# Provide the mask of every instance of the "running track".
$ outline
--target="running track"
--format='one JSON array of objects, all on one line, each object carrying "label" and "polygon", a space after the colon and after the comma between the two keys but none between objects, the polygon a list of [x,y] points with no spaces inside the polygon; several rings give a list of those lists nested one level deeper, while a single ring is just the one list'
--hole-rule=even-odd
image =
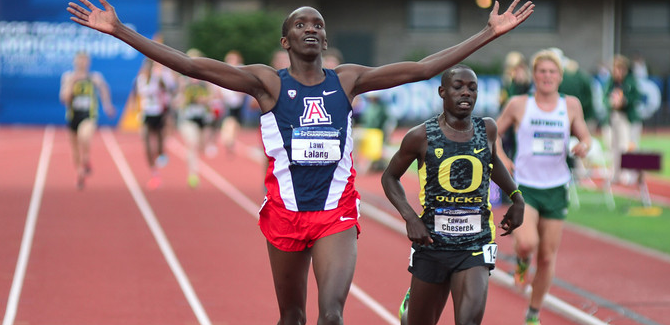
[{"label": "running track", "polygon": [[[201,186],[193,190],[187,187],[183,147],[177,137],[168,142],[169,163],[162,171],[163,185],[151,192],[144,185],[149,176],[139,135],[102,129],[93,138],[93,172],[84,191],[76,190],[67,131],[63,128],[32,128],[5,126],[0,129],[0,304],[4,308],[3,325],[209,324],[222,325],[275,324],[278,317],[264,239],[257,227],[256,213],[263,196],[263,157],[258,145],[258,130],[246,130],[241,134],[235,155],[224,152],[213,158],[201,158]],[[542,315],[543,324],[668,324],[670,317],[670,257],[575,227],[567,227],[559,254],[557,279]],[[383,195],[378,174],[365,174],[356,179],[363,200],[362,233],[359,240],[358,264],[345,311],[346,324],[397,324],[397,307],[409,283],[409,274],[406,270],[409,243],[402,232],[404,225]],[[499,237],[500,253],[490,288],[484,324],[521,324],[526,304],[524,296],[509,286],[511,239]],[[317,313],[315,282],[311,278],[308,305],[308,323],[314,325]],[[410,175],[403,180],[409,198],[417,198],[418,181]],[[439,324],[453,324],[450,302]],[[650,190],[655,194],[670,192],[658,189],[656,180],[651,180]],[[670,200],[656,195],[653,201],[664,200]],[[497,221],[503,213],[496,211]]]}]

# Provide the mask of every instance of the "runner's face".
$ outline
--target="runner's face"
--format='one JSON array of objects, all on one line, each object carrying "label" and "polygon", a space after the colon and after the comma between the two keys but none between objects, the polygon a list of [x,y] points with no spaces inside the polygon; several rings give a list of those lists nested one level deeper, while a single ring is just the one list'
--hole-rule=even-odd
[{"label": "runner's face", "polygon": [[468,116],[472,113],[476,102],[478,91],[478,84],[476,75],[472,70],[466,69],[458,69],[453,72],[451,78],[447,79],[445,85],[439,87],[439,94],[444,100],[444,113],[460,118],[464,118]]},{"label": "runner's face", "polygon": [[287,49],[292,49],[297,52],[313,54],[314,53],[319,54],[327,48],[327,44],[324,19],[316,9],[309,7],[304,7],[296,10],[291,15],[288,32],[286,37]]},{"label": "runner's face", "polygon": [[556,63],[550,60],[541,60],[536,63],[533,75],[535,81],[535,85],[538,91],[545,93],[550,93],[557,92],[561,82],[562,78],[559,68]]},{"label": "runner's face", "polygon": [[76,71],[84,72],[88,72],[88,71],[90,67],[90,60],[88,56],[83,54],[77,54],[74,60],[74,67]]}]

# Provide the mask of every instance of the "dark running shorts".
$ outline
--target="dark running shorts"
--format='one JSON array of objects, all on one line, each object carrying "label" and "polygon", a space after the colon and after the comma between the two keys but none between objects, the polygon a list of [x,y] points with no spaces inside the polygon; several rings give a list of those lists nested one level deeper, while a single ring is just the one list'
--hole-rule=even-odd
[{"label": "dark running shorts", "polygon": [[200,130],[204,129],[204,128],[206,124],[205,119],[200,117],[196,117],[198,118],[189,118],[189,120],[196,124]]},{"label": "dark running shorts", "polygon": [[164,116],[163,114],[159,115],[148,115],[144,117],[144,123],[148,128],[149,129],[153,131],[159,131],[163,129],[165,125],[165,121]]},{"label": "dark running shorts", "polygon": [[86,119],[90,118],[90,114],[87,112],[77,112],[75,111],[72,115],[68,122],[68,126],[70,130],[76,133],[81,122],[85,120]]},{"label": "dark running shorts", "polygon": [[492,271],[495,267],[495,263],[485,263],[483,251],[439,251],[422,248],[414,249],[413,246],[408,270],[414,276],[425,282],[432,283],[442,283],[449,279],[453,273],[479,266],[486,266]]},{"label": "dark running shorts", "polygon": [[230,117],[234,119],[239,123],[241,123],[242,117],[242,110],[243,106],[239,106],[237,107],[233,107],[229,108],[228,113],[228,117]]}]

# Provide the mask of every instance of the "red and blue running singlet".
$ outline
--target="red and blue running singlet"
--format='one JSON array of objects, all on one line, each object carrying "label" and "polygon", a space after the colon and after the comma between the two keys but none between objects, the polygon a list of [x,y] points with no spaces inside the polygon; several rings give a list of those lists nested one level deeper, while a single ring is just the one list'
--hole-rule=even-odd
[{"label": "red and blue running singlet", "polygon": [[352,108],[347,96],[342,88],[337,75],[333,70],[324,69],[326,77],[322,83],[312,86],[302,85],[291,76],[286,69],[278,70],[281,81],[281,92],[275,107],[261,116],[261,131],[263,144],[269,163],[265,181],[268,203],[277,204],[291,211],[313,211],[330,210],[354,200],[357,196],[354,186],[355,172],[352,159],[353,141],[351,134]]}]

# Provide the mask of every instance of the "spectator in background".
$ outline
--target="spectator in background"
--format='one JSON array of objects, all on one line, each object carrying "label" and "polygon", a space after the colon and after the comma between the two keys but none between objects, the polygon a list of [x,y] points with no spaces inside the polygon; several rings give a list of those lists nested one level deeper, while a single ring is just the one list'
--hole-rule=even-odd
[{"label": "spectator in background", "polygon": [[500,100],[501,107],[503,107],[512,96],[529,93],[532,84],[530,72],[527,61],[524,55],[517,51],[511,51],[506,56],[504,69],[502,79],[502,90]]},{"label": "spectator in background", "polygon": [[283,49],[277,49],[273,54],[270,64],[272,67],[278,70],[282,69],[287,68],[290,66],[290,61],[289,56],[287,51]]},{"label": "spectator in background", "polygon": [[[223,120],[222,138],[224,146],[226,147],[229,153],[233,153],[234,151],[235,140],[238,134],[242,121],[242,115],[243,109],[248,100],[248,96],[243,93],[216,86],[222,91],[224,107],[226,112],[226,116]],[[224,59],[225,62],[233,66],[240,66],[244,65],[244,60],[242,54],[236,50],[232,50],[227,53]]]},{"label": "spectator in background", "polygon": [[356,156],[356,167],[361,173],[365,173],[369,171],[382,171],[386,166],[384,159],[384,148],[388,138],[395,127],[396,121],[387,113],[388,105],[381,96],[381,91],[373,91],[365,94],[364,107],[357,123],[355,133],[356,145],[356,149],[354,153]]},{"label": "spectator in background", "polygon": [[[511,97],[518,95],[526,94],[530,91],[532,84],[531,76],[526,57],[521,53],[517,51],[511,51],[506,56],[504,69],[502,77],[502,88],[500,98],[501,113],[507,102]],[[503,149],[507,156],[513,157],[516,151],[515,130],[511,128],[503,135],[500,140],[503,146]]]},{"label": "spectator in background", "polygon": [[563,50],[556,48],[550,48],[550,50],[557,54],[560,60],[563,68],[563,80],[560,85],[558,91],[563,94],[577,97],[582,105],[583,114],[591,135],[596,133],[599,122],[594,108],[593,93],[591,86],[591,77],[579,67],[578,62],[564,55]]},{"label": "spectator in background", "polygon": [[[641,92],[643,86],[639,84],[644,80],[649,78],[648,70],[647,66],[646,61],[640,53],[636,53],[632,58],[631,63],[631,72],[636,81],[638,88],[638,92],[642,93]],[[631,121],[631,142],[635,147],[639,146],[639,142],[641,137],[643,125],[642,121],[642,117],[643,113],[636,107],[637,112],[638,110],[638,119],[634,121]],[[640,93],[640,100],[638,100],[638,105],[642,104],[641,99],[642,95]]]},{"label": "spectator in background", "polygon": [[336,48],[331,47],[324,51],[323,56],[323,64],[324,68],[329,69],[333,69],[338,66],[344,62],[344,59],[342,53]]},{"label": "spectator in background", "polygon": [[73,70],[65,72],[62,76],[59,96],[60,100],[66,107],[66,117],[69,129],[74,163],[77,174],[77,189],[83,189],[85,185],[85,178],[91,173],[90,152],[90,142],[97,128],[98,104],[98,95],[102,103],[102,106],[106,114],[111,117],[115,115],[115,109],[111,101],[111,95],[109,86],[100,72],[90,71],[91,59],[87,53],[80,52],[75,55],[73,62]]},{"label": "spectator in background", "polygon": [[611,76],[604,86],[604,103],[609,115],[609,122],[611,130],[611,138],[609,142],[610,145],[612,168],[611,180],[616,183],[620,182],[627,181],[621,177],[621,155],[631,149],[631,124],[640,120],[636,110],[636,105],[640,98],[635,79],[630,70],[630,62],[628,58],[622,55],[616,55],[613,60],[612,67]]}]

